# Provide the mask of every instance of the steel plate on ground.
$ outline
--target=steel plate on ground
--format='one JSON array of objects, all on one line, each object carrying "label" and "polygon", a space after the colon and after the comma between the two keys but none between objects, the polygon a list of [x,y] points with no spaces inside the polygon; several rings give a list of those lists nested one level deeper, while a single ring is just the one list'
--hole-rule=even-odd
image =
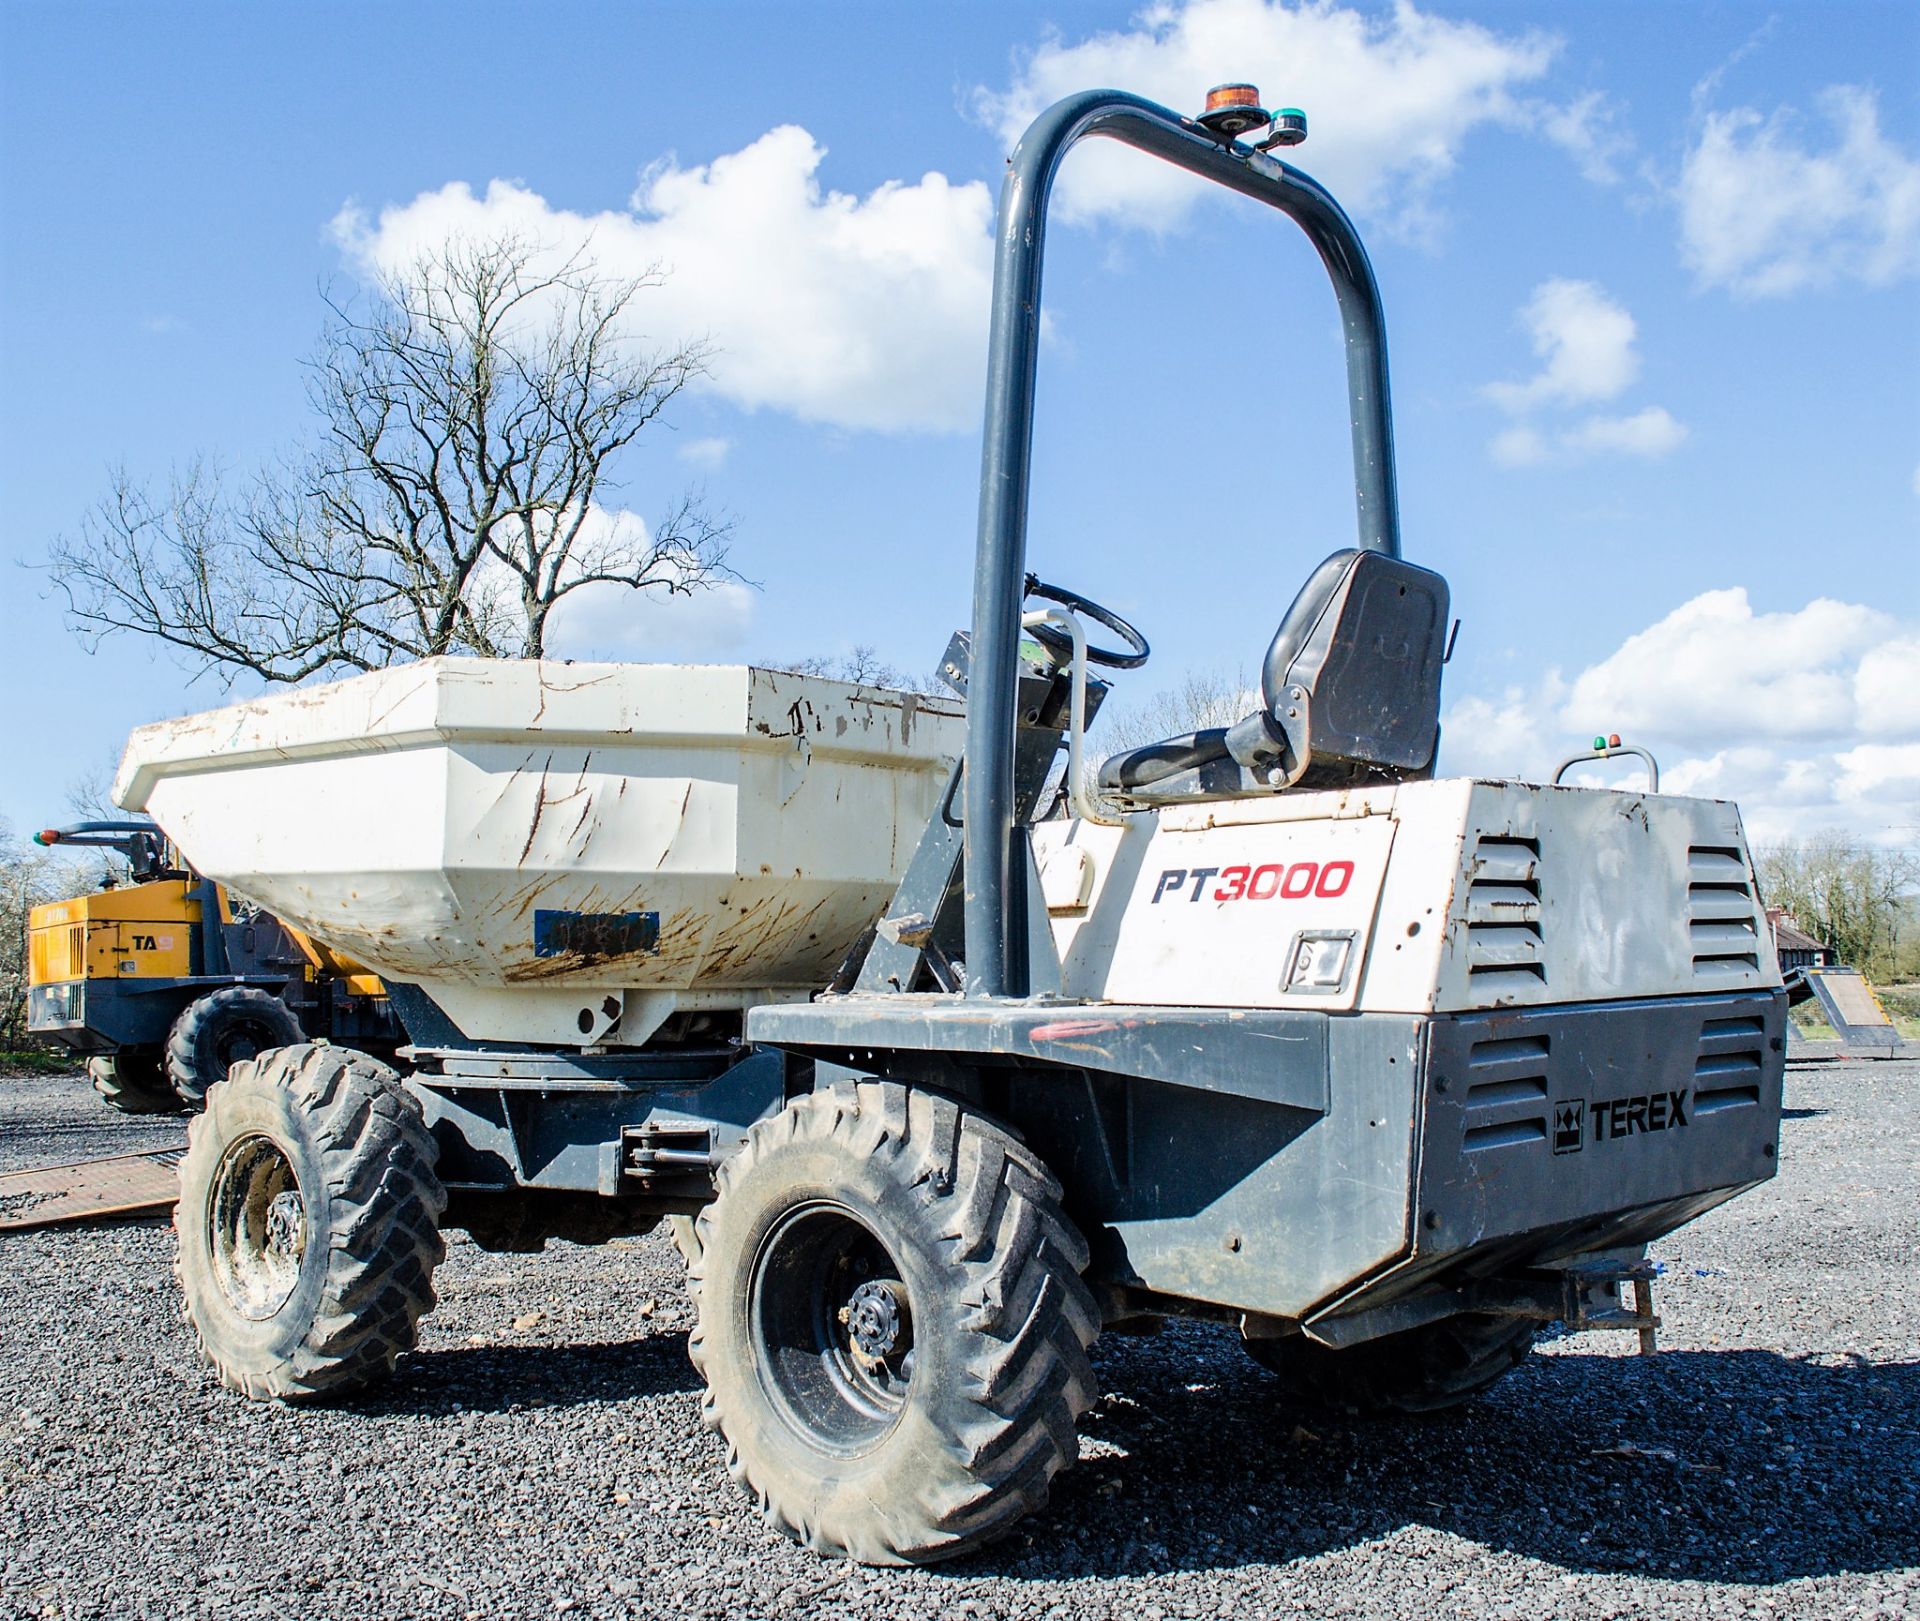
[{"label": "steel plate on ground", "polygon": [[14,1231],[166,1211],[178,1201],[178,1167],[185,1153],[184,1144],[166,1149],[0,1174],[0,1231]]}]

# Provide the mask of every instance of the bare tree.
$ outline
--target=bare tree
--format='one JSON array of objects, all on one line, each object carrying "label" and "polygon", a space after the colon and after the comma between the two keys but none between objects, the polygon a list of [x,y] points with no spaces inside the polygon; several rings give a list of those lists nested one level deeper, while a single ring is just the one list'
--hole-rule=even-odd
[{"label": "bare tree", "polygon": [[124,630],[161,639],[205,670],[285,682],[452,652],[511,657],[543,656],[556,606],[593,584],[686,595],[726,579],[729,527],[687,494],[650,527],[604,509],[621,454],[704,369],[707,351],[698,343],[647,355],[628,336],[637,297],[660,278],[603,279],[582,252],[557,265],[526,238],[451,241],[353,299],[326,298],[328,318],[310,369],[309,400],[321,426],[310,446],[232,495],[211,463],[190,465],[157,497],[120,472],[75,539],[55,542],[49,564],[77,630],[93,639]]},{"label": "bare tree", "polygon": [[1231,725],[1263,707],[1257,682],[1250,680],[1245,670],[1188,669],[1177,686],[1159,691],[1138,702],[1113,704],[1111,711],[1103,710],[1097,725],[1101,743],[1108,752],[1117,752],[1200,730]]}]

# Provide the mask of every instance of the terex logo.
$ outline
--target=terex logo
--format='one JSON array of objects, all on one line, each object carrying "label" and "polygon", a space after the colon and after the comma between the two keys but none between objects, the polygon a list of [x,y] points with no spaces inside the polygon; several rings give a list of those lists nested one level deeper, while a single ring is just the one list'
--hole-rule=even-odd
[{"label": "terex logo", "polygon": [[1688,1124],[1686,1113],[1687,1092],[1683,1089],[1602,1101],[1593,1099],[1589,1104],[1593,1141],[1602,1142],[1638,1134],[1684,1127]]},{"label": "terex logo", "polygon": [[[1289,864],[1236,865],[1223,868],[1165,869],[1158,876],[1150,902],[1158,905],[1164,897],[1183,895],[1191,903],[1207,897],[1220,902],[1279,899],[1296,900],[1310,896],[1334,900],[1347,891],[1355,871],[1353,861],[1339,860],[1323,864],[1310,861]],[[1210,888],[1209,881],[1217,877],[1220,885]]]}]

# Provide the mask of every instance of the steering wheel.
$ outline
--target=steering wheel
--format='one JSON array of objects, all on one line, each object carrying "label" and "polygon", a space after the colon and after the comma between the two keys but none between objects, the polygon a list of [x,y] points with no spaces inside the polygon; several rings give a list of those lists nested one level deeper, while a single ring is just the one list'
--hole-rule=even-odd
[{"label": "steering wheel", "polygon": [[[1131,647],[1131,652],[1088,646],[1085,655],[1089,663],[1119,669],[1138,668],[1146,662],[1150,653],[1149,643],[1139,630],[1110,610],[1068,589],[1046,583],[1030,573],[1025,576],[1025,595],[1054,602],[1086,617],[1112,631]],[[1071,641],[1062,631],[1044,624],[1028,628],[1026,633],[1056,653],[1064,655],[1070,653]]]}]

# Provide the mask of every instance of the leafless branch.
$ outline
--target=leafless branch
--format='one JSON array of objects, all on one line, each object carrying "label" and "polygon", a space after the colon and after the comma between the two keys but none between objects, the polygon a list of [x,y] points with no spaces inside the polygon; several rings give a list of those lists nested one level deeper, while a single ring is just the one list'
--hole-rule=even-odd
[{"label": "leafless branch", "polygon": [[91,639],[128,631],[161,640],[203,672],[289,682],[447,653],[542,657],[554,605],[588,583],[688,595],[737,576],[727,563],[732,527],[694,494],[681,495],[651,527],[607,509],[625,451],[705,369],[708,350],[698,342],[650,355],[629,337],[634,301],[661,278],[602,278],[583,249],[557,265],[531,240],[514,236],[450,241],[356,297],[323,293],[328,318],[307,375],[318,431],[305,448],[236,491],[210,463],[190,464],[157,496],[117,471],[106,497],[50,552],[49,569],[78,632]]}]

